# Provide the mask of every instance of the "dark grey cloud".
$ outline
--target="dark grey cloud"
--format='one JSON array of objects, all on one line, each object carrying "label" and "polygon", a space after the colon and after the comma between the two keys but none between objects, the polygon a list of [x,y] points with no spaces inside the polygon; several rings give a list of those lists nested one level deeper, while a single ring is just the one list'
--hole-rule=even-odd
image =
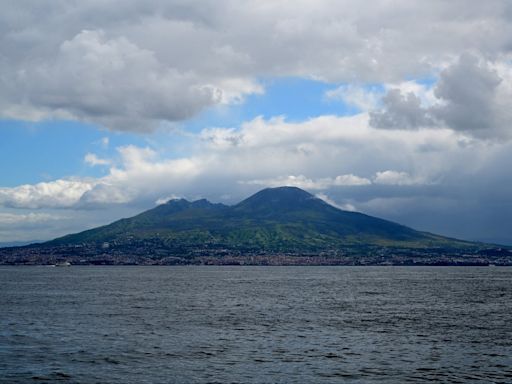
[{"label": "dark grey cloud", "polygon": [[470,131],[478,134],[479,131],[486,131],[499,129],[499,116],[501,112],[497,103],[497,89],[502,81],[498,74],[485,63],[481,63],[476,56],[465,54],[459,58],[458,62],[442,72],[434,91],[436,97],[442,101],[441,105],[432,107],[430,112],[439,119],[455,130]]},{"label": "dark grey cloud", "polygon": [[376,128],[391,129],[414,129],[422,127],[427,127],[433,125],[434,121],[430,115],[428,110],[422,107],[420,98],[411,92],[404,95],[399,89],[390,89],[382,99],[383,109],[379,111],[370,111],[370,124]]},{"label": "dark grey cloud", "polygon": [[500,68],[506,78],[501,77],[497,70],[491,67],[494,63],[490,63],[472,54],[462,54],[456,61],[441,72],[433,90],[435,102],[430,105],[422,105],[420,98],[413,93],[404,94],[398,89],[390,89],[382,99],[382,109],[370,112],[370,123],[374,128],[395,129],[413,129],[435,127],[448,127],[453,130],[469,133],[474,137],[487,138],[504,138],[512,136],[512,130],[510,126],[512,106],[512,79],[509,68]]}]

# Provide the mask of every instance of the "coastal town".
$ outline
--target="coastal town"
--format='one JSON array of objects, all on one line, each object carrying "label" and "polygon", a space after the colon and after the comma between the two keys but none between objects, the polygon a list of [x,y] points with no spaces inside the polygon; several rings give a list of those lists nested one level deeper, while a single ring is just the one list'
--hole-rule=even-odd
[{"label": "coastal town", "polygon": [[351,247],[314,252],[271,251],[251,249],[234,249],[204,245],[192,247],[166,248],[159,244],[144,241],[139,243],[121,244],[105,242],[100,244],[88,243],[71,246],[40,246],[36,245],[24,247],[0,248],[0,265],[55,265],[61,263],[69,263],[73,265],[262,265],[276,266],[283,265],[348,265],[374,265],[447,266],[451,265],[470,266],[512,266],[512,251],[504,248],[486,248],[471,252],[464,250],[435,248],[429,249],[376,247],[372,246]]}]

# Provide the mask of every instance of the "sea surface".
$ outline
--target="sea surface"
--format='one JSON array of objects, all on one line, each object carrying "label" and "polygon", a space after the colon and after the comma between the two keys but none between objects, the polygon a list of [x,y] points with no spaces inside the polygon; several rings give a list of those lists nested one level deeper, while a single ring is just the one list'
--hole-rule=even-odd
[{"label": "sea surface", "polygon": [[512,268],[501,267],[122,267],[1,267],[0,272],[0,383],[351,383],[512,383]]}]

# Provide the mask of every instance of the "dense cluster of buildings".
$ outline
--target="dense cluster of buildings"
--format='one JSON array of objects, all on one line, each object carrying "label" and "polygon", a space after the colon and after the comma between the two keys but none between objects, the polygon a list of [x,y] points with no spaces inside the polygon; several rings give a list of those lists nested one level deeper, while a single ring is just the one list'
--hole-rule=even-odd
[{"label": "dense cluster of buildings", "polygon": [[483,265],[512,265],[512,251],[501,248],[491,248],[470,252],[466,250],[374,247],[351,247],[315,252],[268,250],[233,249],[218,247],[194,247],[173,249],[146,243],[135,246],[119,245],[107,243],[85,243],[80,245],[68,246],[35,246],[4,248],[0,249],[0,265],[52,265],[68,261],[73,265]]}]

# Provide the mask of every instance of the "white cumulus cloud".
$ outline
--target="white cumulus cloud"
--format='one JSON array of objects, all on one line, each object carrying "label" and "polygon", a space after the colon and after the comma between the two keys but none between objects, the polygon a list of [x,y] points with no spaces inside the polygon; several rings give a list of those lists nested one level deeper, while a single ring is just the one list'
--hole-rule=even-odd
[{"label": "white cumulus cloud", "polygon": [[97,183],[96,181],[74,180],[58,180],[50,182],[43,182],[32,185],[27,184],[12,188],[0,188],[0,204],[7,207],[24,208],[39,208],[43,207],[52,208],[63,208],[72,207],[76,205],[84,194],[92,189]]}]

